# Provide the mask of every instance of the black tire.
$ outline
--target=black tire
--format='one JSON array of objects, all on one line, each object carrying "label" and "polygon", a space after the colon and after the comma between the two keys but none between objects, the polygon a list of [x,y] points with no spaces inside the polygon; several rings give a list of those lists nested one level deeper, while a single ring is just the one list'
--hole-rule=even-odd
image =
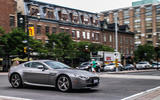
[{"label": "black tire", "polygon": [[100,68],[99,68],[97,68],[97,72],[99,72],[100,74],[101,70]]},{"label": "black tire", "polygon": [[72,88],[72,86],[71,81],[69,77],[65,75],[60,75],[62,76],[59,76],[56,83],[56,87],[59,91],[63,92],[67,92],[71,90]]},{"label": "black tire", "polygon": [[19,74],[15,73],[16,74],[12,74],[10,80],[10,82],[13,88],[19,88],[23,87],[22,80]]}]

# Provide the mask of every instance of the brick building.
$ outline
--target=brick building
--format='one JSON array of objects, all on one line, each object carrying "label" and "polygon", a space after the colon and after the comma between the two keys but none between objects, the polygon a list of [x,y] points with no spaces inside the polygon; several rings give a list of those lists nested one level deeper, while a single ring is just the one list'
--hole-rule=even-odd
[{"label": "brick building", "polygon": [[[16,9],[17,17],[15,17],[15,22],[17,22],[17,26],[22,27],[23,25],[26,26],[27,21],[30,26],[34,26],[35,30],[35,38],[44,42],[46,41],[47,43],[48,39],[45,33],[56,34],[60,32],[65,32],[70,33],[74,41],[89,41],[95,43],[99,43],[107,45],[113,48],[115,48],[115,36],[114,27],[108,27],[113,25],[111,25],[105,24],[104,21],[99,20],[99,14],[80,10],[56,5],[37,1],[33,0],[16,0]],[[134,42],[134,34],[131,32],[127,31],[123,27],[120,31],[120,25],[119,28],[119,32],[118,30],[119,36],[119,51],[124,54],[129,55],[133,54]],[[9,1],[15,1],[13,0],[5,0],[6,2]],[[21,19],[23,19],[23,21],[21,24]]]},{"label": "brick building", "polygon": [[7,32],[9,32],[11,29],[12,28],[16,27],[17,24],[15,23],[17,22],[16,18],[17,14],[16,10],[17,4],[14,0],[0,0],[0,26],[4,28],[6,31]]},{"label": "brick building", "polygon": [[130,27],[130,31],[135,33],[135,45],[137,46],[141,44],[150,43],[154,46],[160,45],[159,42],[160,44],[160,3],[156,4],[148,4],[137,6],[130,7],[117,9],[113,10],[106,11],[102,12],[101,16],[103,21],[105,18],[109,24],[114,23],[114,15],[117,14],[118,14],[118,23],[121,25],[128,25]]}]

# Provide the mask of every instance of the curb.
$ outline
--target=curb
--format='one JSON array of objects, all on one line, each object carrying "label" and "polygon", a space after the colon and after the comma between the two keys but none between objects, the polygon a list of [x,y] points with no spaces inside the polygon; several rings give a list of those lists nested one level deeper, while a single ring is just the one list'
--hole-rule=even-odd
[{"label": "curb", "polygon": [[106,74],[104,73],[109,74],[121,74],[134,73],[143,72],[147,72],[158,71],[155,69],[149,69],[147,70],[137,70],[125,71],[113,72],[104,72],[101,74]]}]

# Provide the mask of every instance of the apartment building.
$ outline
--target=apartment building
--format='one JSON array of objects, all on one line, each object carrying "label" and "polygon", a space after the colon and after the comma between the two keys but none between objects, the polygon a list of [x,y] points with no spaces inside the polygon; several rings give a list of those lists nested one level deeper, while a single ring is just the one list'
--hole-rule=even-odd
[{"label": "apartment building", "polygon": [[130,29],[130,31],[135,33],[135,45],[137,46],[141,44],[150,43],[154,46],[160,45],[160,3],[156,4],[147,4],[138,6],[134,6],[125,8],[116,9],[102,12],[102,17],[100,18],[107,20],[108,23],[114,23],[115,14],[118,14],[118,23],[121,25],[128,25]]}]

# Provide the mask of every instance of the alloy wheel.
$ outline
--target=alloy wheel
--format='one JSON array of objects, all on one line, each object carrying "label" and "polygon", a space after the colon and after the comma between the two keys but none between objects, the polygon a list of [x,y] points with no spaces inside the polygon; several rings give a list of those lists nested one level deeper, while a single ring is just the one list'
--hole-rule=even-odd
[{"label": "alloy wheel", "polygon": [[13,74],[11,77],[11,83],[12,87],[17,88],[18,88],[22,86],[22,82],[20,76],[17,74]]},{"label": "alloy wheel", "polygon": [[69,90],[70,90],[71,87],[70,84],[71,86],[69,78],[65,76],[60,76],[58,79],[57,85],[59,90],[65,92]]}]

